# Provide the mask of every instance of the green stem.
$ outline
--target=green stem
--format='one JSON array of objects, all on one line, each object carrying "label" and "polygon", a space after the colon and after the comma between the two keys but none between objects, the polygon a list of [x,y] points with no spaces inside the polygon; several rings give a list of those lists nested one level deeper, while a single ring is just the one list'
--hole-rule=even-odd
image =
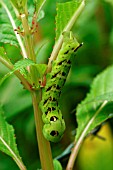
[{"label": "green stem", "polygon": [[107,103],[107,100],[105,100],[100,107],[96,112],[95,114],[90,120],[83,131],[74,148],[73,149],[68,162],[66,170],[72,170],[74,165],[74,163],[77,157],[78,153],[83,141],[86,134],[89,128],[95,119],[96,117]]},{"label": "green stem", "polygon": [[[34,60],[32,61],[36,62],[36,58],[34,50],[33,41],[33,36],[32,38],[30,27],[29,27],[27,18],[25,14],[22,14],[21,17],[23,27],[24,31],[24,38],[26,49],[27,54],[29,59]],[[33,85],[35,82],[35,85],[38,85],[37,72],[36,68],[34,66],[30,66],[30,71],[32,79]]]},{"label": "green stem", "polygon": [[51,151],[50,144],[44,137],[42,131],[43,125],[42,118],[42,114],[39,108],[38,107],[38,103],[37,99],[41,98],[40,97],[40,95],[35,92],[33,92],[31,93],[32,97],[34,112],[35,120],[36,128],[37,138],[39,149],[40,157],[42,168],[42,170],[54,170],[53,166],[52,155]]},{"label": "green stem", "polygon": [[25,14],[22,14],[21,17],[21,19],[24,31],[24,38],[27,54],[29,59],[33,60],[35,63],[36,61],[33,45],[33,40],[31,34],[30,27],[29,27],[27,18]]},{"label": "green stem", "polygon": [[[37,139],[39,148],[40,157],[42,168],[44,170],[51,170],[55,169],[53,167],[52,155],[51,151],[50,144],[44,137],[42,131],[43,124],[42,119],[42,114],[39,108],[38,107],[38,100],[40,99],[40,95],[34,91],[32,92],[31,93],[33,103],[34,113],[36,128]],[[31,34],[30,27],[29,29],[28,21],[25,14],[22,14],[21,17],[22,22],[24,31],[24,39],[25,41],[27,54],[29,59],[34,60],[32,61],[36,62],[36,58],[35,56],[33,44],[33,40]],[[37,73],[34,67],[31,66],[30,68],[30,72],[32,79],[32,80],[35,84],[39,83],[36,81],[38,81],[37,77]]]},{"label": "green stem", "polygon": [[[53,60],[55,60],[61,47],[63,41],[63,37],[62,34],[61,34],[58,40],[55,44],[54,48],[49,59],[47,72],[50,72],[51,68],[52,64],[51,66]],[[85,6],[85,0],[83,0],[78,8],[73,15],[70,20],[67,24],[63,31],[62,32],[66,31],[70,31],[74,24],[77,19],[83,10]]]}]

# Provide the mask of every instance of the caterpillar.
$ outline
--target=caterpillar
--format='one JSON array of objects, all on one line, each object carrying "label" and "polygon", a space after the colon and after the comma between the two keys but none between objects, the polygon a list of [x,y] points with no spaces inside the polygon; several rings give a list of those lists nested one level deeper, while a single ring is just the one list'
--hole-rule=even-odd
[{"label": "caterpillar", "polygon": [[58,54],[57,58],[52,64],[52,68],[51,72],[46,75],[46,84],[44,88],[42,90],[42,99],[40,103],[40,107],[42,111],[42,119],[44,123],[43,130],[43,134],[46,139],[52,142],[58,142],[62,137],[66,127],[65,128],[65,123],[61,112],[60,107],[58,103],[62,89],[64,85],[71,66],[71,63],[72,57],[80,46],[82,45],[80,44],[79,44],[73,35],[72,32],[64,32],[63,35],[63,43],[61,48]]}]

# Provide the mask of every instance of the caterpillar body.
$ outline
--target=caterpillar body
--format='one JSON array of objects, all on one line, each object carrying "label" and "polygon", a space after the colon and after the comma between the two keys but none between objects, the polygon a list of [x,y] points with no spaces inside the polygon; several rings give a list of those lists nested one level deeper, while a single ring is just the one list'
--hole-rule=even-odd
[{"label": "caterpillar body", "polygon": [[77,49],[82,45],[80,44],[79,44],[73,35],[72,32],[64,32],[63,35],[63,43],[56,60],[52,62],[52,68],[51,72],[46,75],[46,84],[44,88],[42,90],[42,99],[40,103],[40,107],[42,111],[42,119],[44,123],[43,130],[43,134],[46,139],[53,142],[58,142],[61,138],[65,130],[65,123],[59,106],[58,103],[62,89],[64,85],[71,66],[71,61],[72,57],[75,53]]}]

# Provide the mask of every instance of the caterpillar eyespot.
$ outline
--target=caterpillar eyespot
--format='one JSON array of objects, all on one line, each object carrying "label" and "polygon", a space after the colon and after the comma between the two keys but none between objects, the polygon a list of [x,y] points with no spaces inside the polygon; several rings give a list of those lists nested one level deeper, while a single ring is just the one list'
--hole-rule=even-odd
[{"label": "caterpillar eyespot", "polygon": [[59,134],[58,131],[52,131],[50,134],[55,137],[56,136],[60,135]]},{"label": "caterpillar eyespot", "polygon": [[63,43],[56,60],[52,62],[52,68],[51,72],[46,75],[46,83],[45,87],[42,90],[42,99],[40,103],[40,107],[42,111],[42,119],[44,123],[43,130],[43,134],[46,139],[53,142],[58,142],[62,137],[65,130],[65,123],[59,106],[58,103],[62,89],[65,83],[69,70],[70,70],[72,57],[73,55],[82,44],[79,44],[73,35],[72,32],[64,32],[63,35]]},{"label": "caterpillar eyespot", "polygon": [[54,121],[55,122],[58,118],[55,116],[54,116],[50,118],[50,121]]}]

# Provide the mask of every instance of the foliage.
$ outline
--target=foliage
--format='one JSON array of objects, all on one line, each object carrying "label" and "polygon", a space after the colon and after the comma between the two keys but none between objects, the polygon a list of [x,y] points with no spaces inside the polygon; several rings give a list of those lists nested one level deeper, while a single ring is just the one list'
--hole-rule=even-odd
[{"label": "foliage", "polygon": [[[113,103],[112,94],[112,81],[111,81],[113,78],[112,79],[113,73],[112,75],[113,70],[113,66],[112,66],[108,68],[103,72],[97,76],[94,80],[92,84],[91,90],[90,92],[85,99],[86,100],[83,100],[81,104],[78,105],[77,110],[77,115],[78,129],[76,137],[77,141],[79,137],[86,125],[87,127],[88,123],[89,122],[93,119],[94,119],[90,126],[88,130],[86,131],[85,136],[92,130],[97,126],[103,122],[104,121],[108,119],[113,116],[112,113],[112,101]],[[98,113],[99,108],[104,102],[106,102],[106,106],[104,106]]]},{"label": "foliage", "polygon": [[[0,150],[2,151],[0,154],[0,169],[5,170],[10,169],[15,170],[28,168],[30,170],[42,168],[43,169],[42,163],[39,158],[40,150],[46,149],[45,154],[49,149],[49,142],[41,138],[42,142],[41,146],[39,145],[39,156],[38,153],[36,136],[37,132],[37,126],[41,124],[36,119],[36,113],[33,117],[33,107],[36,109],[35,101],[39,102],[41,100],[40,95],[40,91],[45,85],[45,74],[51,71],[52,61],[55,60],[62,44],[62,32],[71,30],[72,29],[78,41],[83,43],[81,49],[77,52],[77,56],[73,58],[71,69],[63,88],[59,102],[67,128],[61,141],[55,144],[51,143],[52,153],[54,160],[53,162],[55,170],[60,169],[66,169],[70,164],[68,160],[74,160],[76,157],[74,151],[78,152],[85,138],[86,139],[85,148],[81,150],[74,168],[77,166],[81,170],[87,169],[89,162],[83,159],[85,155],[93,164],[95,160],[95,167],[98,169],[112,169],[111,155],[112,131],[105,136],[106,140],[104,141],[97,139],[99,133],[95,133],[95,128],[102,125],[106,120],[108,123],[109,129],[112,129],[113,122],[112,105],[113,104],[112,89],[112,76],[113,68],[112,63],[113,59],[113,22],[112,24],[113,17],[112,13],[113,7],[112,1],[108,0],[95,0],[85,1],[85,8],[80,6],[84,1],[69,0],[71,1],[59,0],[52,1],[50,0],[36,0],[32,1],[28,0],[21,1],[9,0],[0,0],[0,85]],[[87,151],[87,147],[96,146],[95,154],[91,156],[91,152]],[[104,159],[102,155],[107,155],[104,168],[98,160],[102,161],[101,157]],[[88,136],[91,134],[96,134],[96,137],[87,144]],[[45,165],[51,157],[51,153],[44,161]],[[11,159],[2,153],[3,152],[13,158]],[[34,91],[36,92],[37,100],[34,100],[35,96]],[[106,129],[105,129],[102,136],[106,133]],[[97,147],[101,148],[96,152]],[[109,152],[103,148],[108,148]],[[17,163],[13,165],[13,160]],[[51,162],[49,166],[53,166]],[[16,142],[15,139],[15,134],[16,132]],[[73,149],[72,155],[70,154]],[[48,63],[48,57],[50,58]],[[76,140],[76,146],[74,144]],[[83,163],[78,163],[83,161]]]},{"label": "foliage", "polygon": [[24,166],[22,162],[20,155],[19,157],[18,148],[17,150],[14,134],[14,130],[12,126],[5,122],[5,121],[2,114],[3,114],[3,112],[1,108],[0,109],[0,150],[7,154],[8,155],[12,157],[17,164],[17,165],[22,166]]}]

